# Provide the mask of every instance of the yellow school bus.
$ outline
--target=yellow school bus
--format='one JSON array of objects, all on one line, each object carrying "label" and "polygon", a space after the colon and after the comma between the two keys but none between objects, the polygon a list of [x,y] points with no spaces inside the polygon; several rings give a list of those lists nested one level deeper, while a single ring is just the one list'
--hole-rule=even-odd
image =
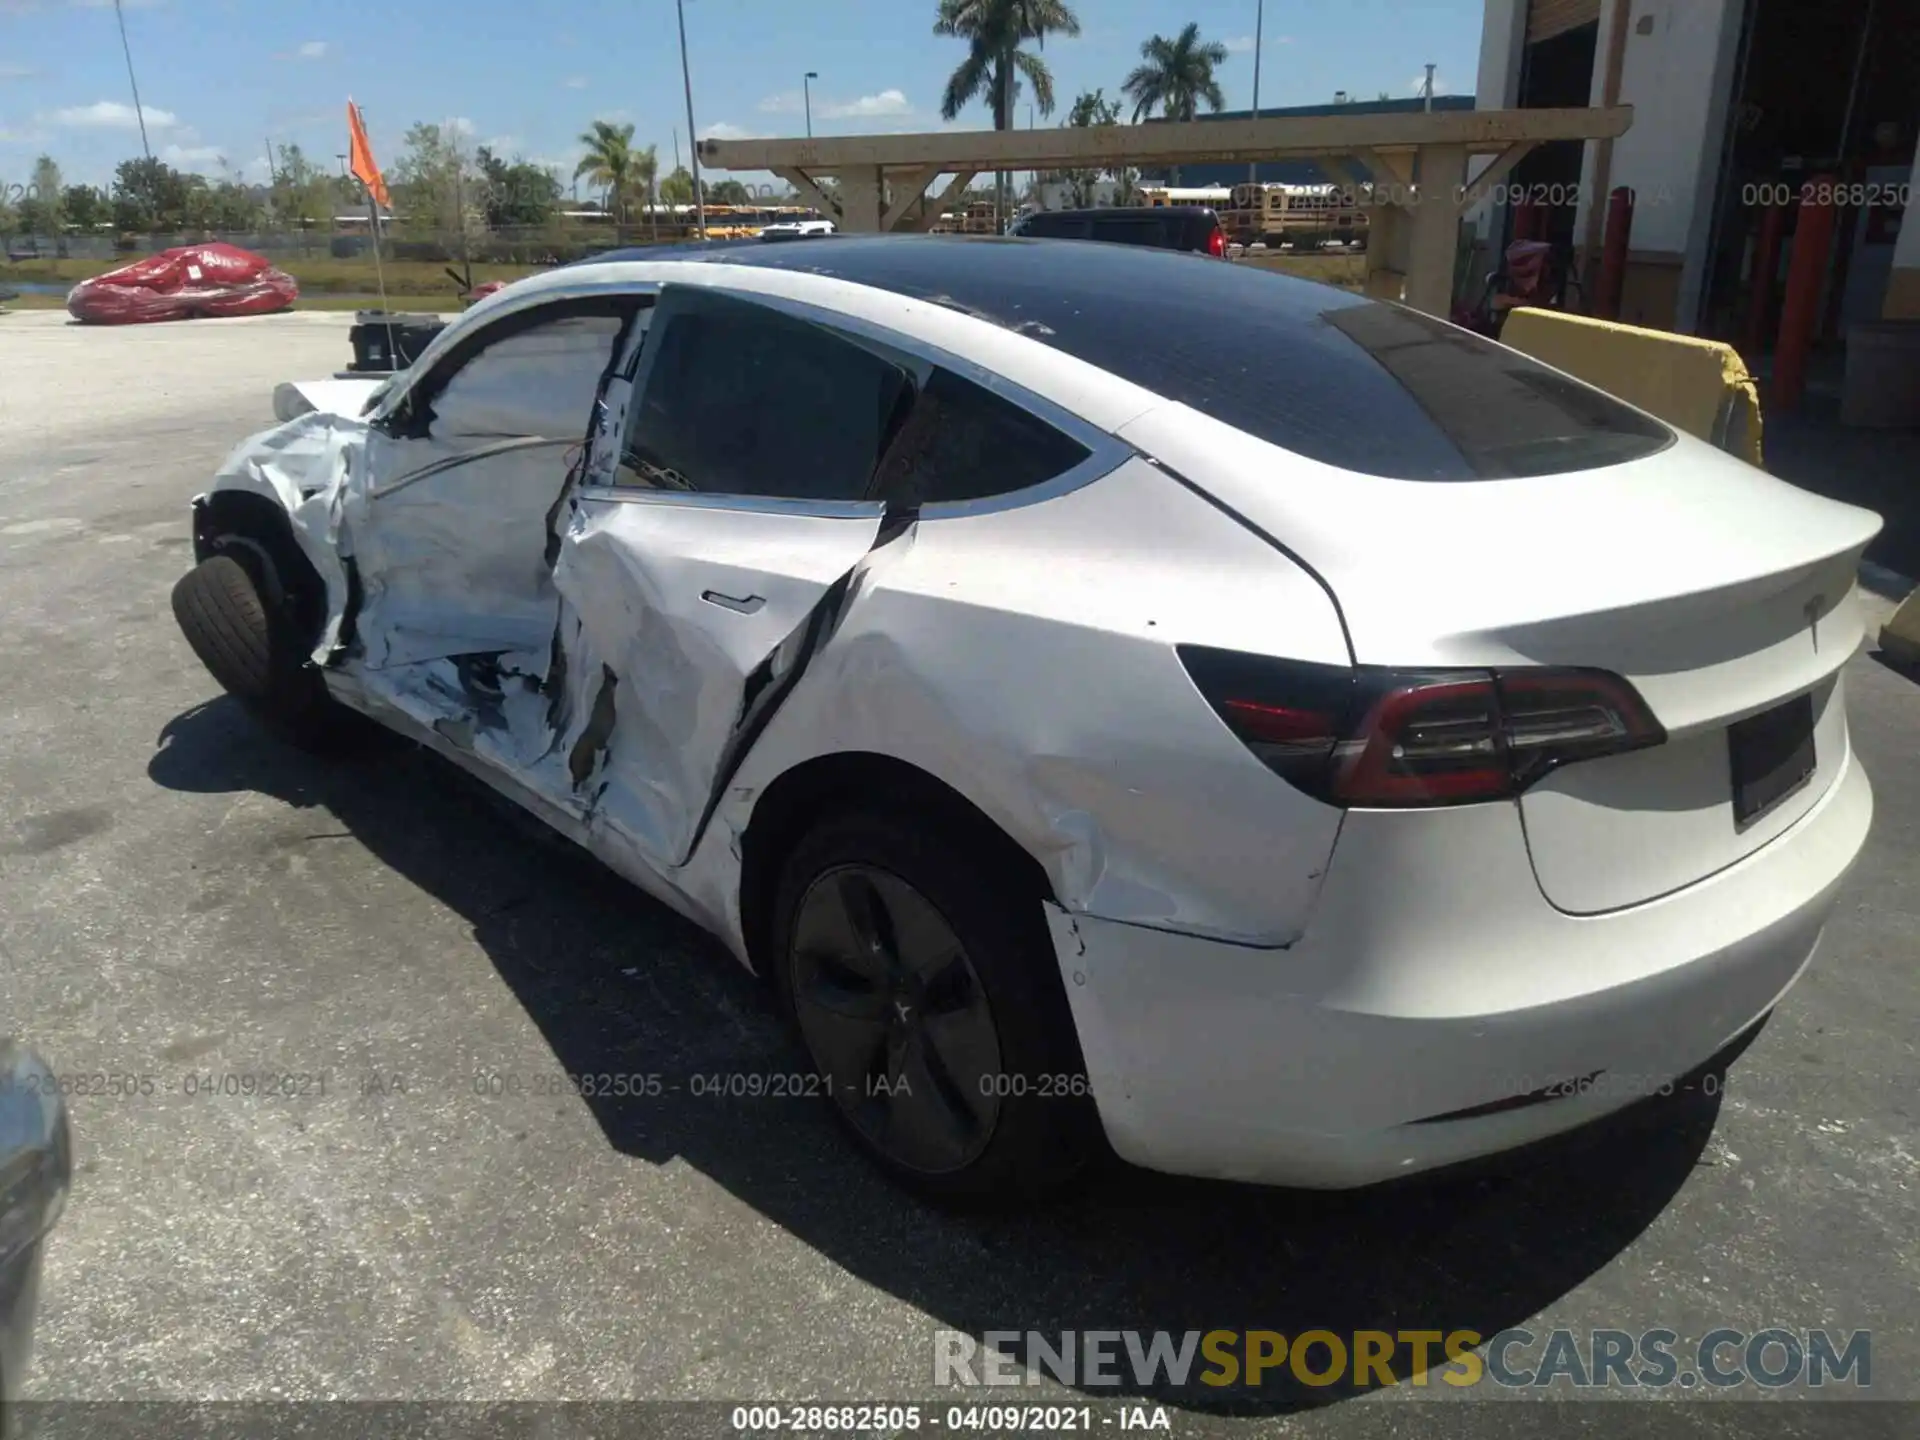
[{"label": "yellow school bus", "polygon": [[1220,218],[1230,242],[1245,245],[1261,243],[1273,248],[1287,242],[1300,249],[1315,248],[1327,240],[1351,243],[1364,240],[1368,224],[1364,195],[1345,185],[1289,185],[1277,183],[1245,183],[1234,186]]}]

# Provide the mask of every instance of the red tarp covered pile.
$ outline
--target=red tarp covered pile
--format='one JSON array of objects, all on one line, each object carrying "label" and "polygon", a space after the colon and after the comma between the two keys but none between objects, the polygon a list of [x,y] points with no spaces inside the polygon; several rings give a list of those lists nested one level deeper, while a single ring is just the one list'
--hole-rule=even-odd
[{"label": "red tarp covered pile", "polygon": [[124,324],[194,318],[266,314],[289,307],[299,293],[296,281],[260,256],[227,244],[217,242],[170,249],[78,284],[69,294],[66,307],[75,318],[85,323]]}]

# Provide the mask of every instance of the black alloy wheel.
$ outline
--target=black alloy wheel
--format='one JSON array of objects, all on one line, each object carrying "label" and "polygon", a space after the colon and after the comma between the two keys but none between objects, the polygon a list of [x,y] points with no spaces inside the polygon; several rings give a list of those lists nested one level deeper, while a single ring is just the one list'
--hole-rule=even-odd
[{"label": "black alloy wheel", "polygon": [[948,811],[934,798],[824,814],[783,859],[772,900],[766,966],[841,1122],[881,1167],[905,1185],[940,1203],[1019,1206],[1065,1189],[1103,1150],[1099,1122],[1035,872],[983,818]]},{"label": "black alloy wheel", "polygon": [[986,991],[957,933],[931,901],[905,880],[884,869],[856,862],[821,873],[804,892],[795,915],[789,950],[794,1008],[804,1040],[851,1124],[875,1149],[904,1168],[929,1177],[961,1170],[981,1154],[992,1138],[1000,1110],[1001,1045]]}]

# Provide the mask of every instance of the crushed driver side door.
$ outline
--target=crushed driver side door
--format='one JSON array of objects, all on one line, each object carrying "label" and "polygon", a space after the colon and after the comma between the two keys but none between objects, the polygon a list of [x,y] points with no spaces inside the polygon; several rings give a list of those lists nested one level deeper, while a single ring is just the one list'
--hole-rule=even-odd
[{"label": "crushed driver side door", "polygon": [[349,486],[344,520],[363,596],[355,626],[367,670],[376,672],[444,657],[548,649],[559,609],[550,574],[547,519],[566,483],[570,458],[586,441],[594,400],[634,297],[604,295],[557,301],[500,317],[448,353],[369,429],[360,483]]}]

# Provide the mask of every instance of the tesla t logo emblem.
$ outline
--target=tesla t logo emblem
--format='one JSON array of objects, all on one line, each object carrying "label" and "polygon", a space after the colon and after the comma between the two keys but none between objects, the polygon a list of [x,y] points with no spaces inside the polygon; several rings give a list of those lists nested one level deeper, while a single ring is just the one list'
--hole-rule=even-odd
[{"label": "tesla t logo emblem", "polygon": [[1817,654],[1819,650],[1818,621],[1825,604],[1825,595],[1814,595],[1803,608],[1803,612],[1808,622],[1813,646]]},{"label": "tesla t logo emblem", "polygon": [[894,1006],[899,1022],[906,1023],[909,1019],[911,1007],[904,1002],[895,1000]]}]

